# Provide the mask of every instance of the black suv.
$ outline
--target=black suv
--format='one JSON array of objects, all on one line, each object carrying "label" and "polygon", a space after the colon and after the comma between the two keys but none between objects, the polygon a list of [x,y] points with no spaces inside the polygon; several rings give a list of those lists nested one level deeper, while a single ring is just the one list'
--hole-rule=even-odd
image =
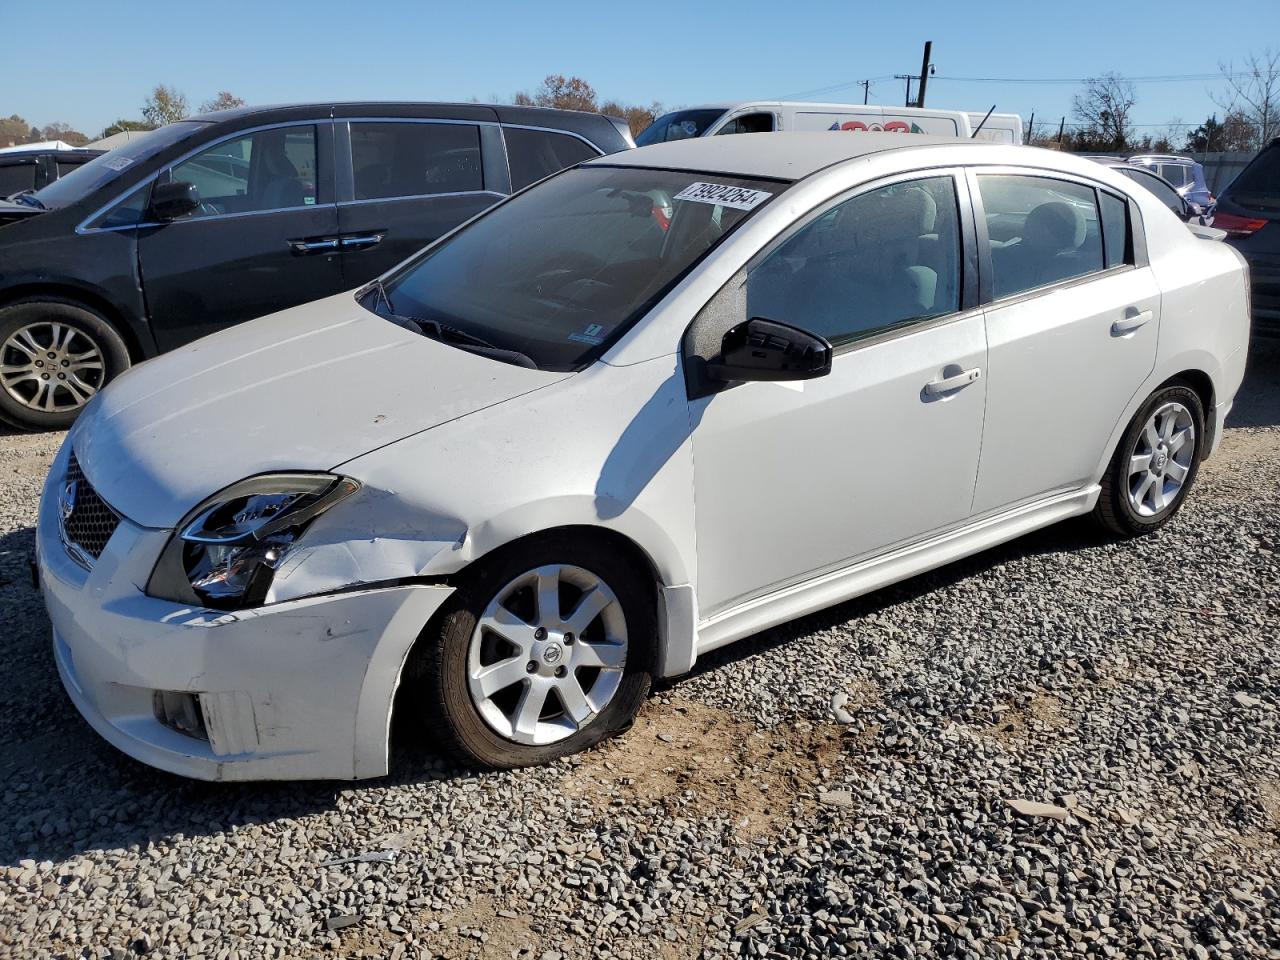
[{"label": "black suv", "polygon": [[526,107],[465,104],[347,103],[238,109],[176,122],[117,148],[37,191],[0,204],[0,417],[20,427],[44,429],[64,427],[102,386],[129,365],[229,325],[362,285],[504,197],[570,165],[632,146],[625,122],[594,114]]},{"label": "black suv", "polygon": [[1227,187],[1219,196],[1212,225],[1229,233],[1226,241],[1236,247],[1248,262],[1250,268],[1252,307],[1255,334],[1280,336],[1280,137],[1271,141]]},{"label": "black suv", "polygon": [[0,197],[8,197],[17,193],[38,190],[102,154],[102,150],[82,148],[59,149],[46,148],[11,148],[0,151]]}]

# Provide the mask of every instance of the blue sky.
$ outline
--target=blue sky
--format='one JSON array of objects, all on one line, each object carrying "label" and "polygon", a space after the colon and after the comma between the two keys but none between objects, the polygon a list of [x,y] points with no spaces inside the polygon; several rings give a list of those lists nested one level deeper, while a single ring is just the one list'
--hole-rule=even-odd
[{"label": "blue sky", "polygon": [[[823,89],[814,99],[861,100],[861,87],[828,88],[866,78],[918,72],[924,39],[933,40],[937,75],[929,84],[931,106],[1016,112],[1054,123],[1069,112],[1074,83],[996,83],[963,81],[947,77],[1070,79],[1112,70],[1134,77],[1217,73],[1218,60],[1236,60],[1270,42],[1280,47],[1280,0],[1236,0],[1225,9],[1200,0],[1168,0],[1155,4],[1089,0],[1043,5],[1035,0],[775,2],[741,0],[731,3],[645,2],[439,3],[392,0],[281,2],[277,0],[155,3],[60,0],[55,5],[0,0],[0,18],[9,41],[0,62],[0,115],[19,114],[39,126],[60,119],[92,135],[119,116],[136,117],[151,87],[160,81],[180,88],[194,106],[225,88],[253,103],[372,98],[427,100],[508,97],[552,72],[582,75],[604,97],[681,106],[709,101],[783,97]],[[1134,120],[1152,133],[1173,119],[1197,123],[1216,109],[1208,94],[1222,84],[1209,80],[1139,83]],[[903,82],[885,78],[872,85],[872,102],[901,103]]]}]

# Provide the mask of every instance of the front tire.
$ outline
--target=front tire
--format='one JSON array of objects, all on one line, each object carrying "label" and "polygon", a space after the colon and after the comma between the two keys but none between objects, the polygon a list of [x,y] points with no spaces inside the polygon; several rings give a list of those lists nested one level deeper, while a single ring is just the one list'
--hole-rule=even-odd
[{"label": "front tire", "polygon": [[83,408],[109,381],[131,365],[124,340],[104,317],[82,305],[57,299],[31,298],[0,307],[0,419],[20,428],[39,431],[69,428]]},{"label": "front tire", "polygon": [[1120,536],[1133,537],[1153,532],[1168,523],[1180,508],[1198,473],[1205,433],[1203,407],[1198,395],[1187,386],[1177,384],[1158,389],[1138,410],[1121,440],[1102,480],[1100,496],[1093,515],[1103,527]]},{"label": "front tire", "polygon": [[419,701],[429,728],[447,751],[466,765],[490,769],[507,769],[544,763],[582,750],[628,729],[649,689],[657,634],[655,597],[651,580],[617,551],[584,538],[554,534],[500,552],[461,584],[447,606],[420,638],[409,667],[410,702]]}]

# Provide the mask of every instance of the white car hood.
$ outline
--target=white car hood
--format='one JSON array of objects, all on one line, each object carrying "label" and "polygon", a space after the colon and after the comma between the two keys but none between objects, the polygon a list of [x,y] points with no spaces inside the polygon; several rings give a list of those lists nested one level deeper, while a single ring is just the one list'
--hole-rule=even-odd
[{"label": "white car hood", "polygon": [[347,293],[266,317],[210,336],[136,367],[108,387],[77,421],[69,440],[86,477],[111,506],[136,523],[155,528],[173,528],[198,502],[246,476],[281,470],[328,470],[378,447],[564,379],[568,374],[526,369],[467,352],[412,333],[364,309]]}]

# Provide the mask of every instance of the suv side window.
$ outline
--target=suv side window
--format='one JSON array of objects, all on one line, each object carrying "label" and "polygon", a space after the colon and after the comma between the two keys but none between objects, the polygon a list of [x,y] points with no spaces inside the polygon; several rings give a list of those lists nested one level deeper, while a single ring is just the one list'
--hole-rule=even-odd
[{"label": "suv side window", "polygon": [[1095,189],[1069,181],[1019,174],[979,174],[977,178],[989,235],[994,297],[1000,299],[1105,269],[1103,247]]},{"label": "suv side window", "polygon": [[1187,181],[1187,166],[1179,164],[1160,164],[1159,169],[1160,175],[1176,187],[1184,186]]},{"label": "suv side window", "polygon": [[199,192],[201,206],[191,214],[191,218],[302,207],[316,203],[317,181],[316,131],[313,125],[297,125],[264,130],[218,143],[173,167],[171,171],[172,180],[193,183]]},{"label": "suv side window", "polygon": [[600,155],[600,152],[576,137],[548,131],[503,127],[506,145],[513,192],[561,170]]},{"label": "suv side window", "polygon": [[24,190],[30,190],[34,188],[38,164],[32,159],[24,159],[19,161],[0,164],[0,197],[5,197]]},{"label": "suv side window", "polygon": [[823,213],[783,243],[747,274],[747,318],[761,317],[789,323],[826,337],[834,345],[852,342],[901,326],[958,311],[961,292],[961,239],[954,177],[939,176],[897,183],[860,194]]},{"label": "suv side window", "polygon": [[480,191],[484,190],[479,127],[473,124],[389,121],[352,123],[350,130],[355,199],[368,200]]}]

